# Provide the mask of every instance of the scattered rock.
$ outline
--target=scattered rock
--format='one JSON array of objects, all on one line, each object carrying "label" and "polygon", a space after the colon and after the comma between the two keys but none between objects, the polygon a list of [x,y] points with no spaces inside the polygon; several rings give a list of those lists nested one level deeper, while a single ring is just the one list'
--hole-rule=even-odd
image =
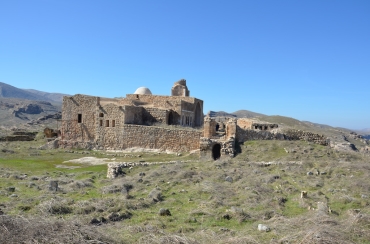
[{"label": "scattered rock", "polygon": [[227,228],[220,228],[219,230],[223,232],[229,232],[231,230]]},{"label": "scattered rock", "polygon": [[57,139],[50,141],[44,145],[41,146],[37,149],[44,150],[53,149],[57,149],[59,146],[59,140],[57,137]]},{"label": "scattered rock", "polygon": [[109,220],[113,222],[121,221],[125,219],[130,219],[132,216],[133,215],[129,212],[124,212],[126,213],[121,214],[123,213],[111,213],[108,217]]},{"label": "scattered rock", "polygon": [[107,222],[107,219],[103,217],[99,218],[93,218],[90,222],[90,224],[96,225],[100,225]]},{"label": "scattered rock", "polygon": [[233,178],[231,176],[227,176],[225,179],[225,181],[232,183],[233,182]]},{"label": "scattered rock", "polygon": [[8,192],[15,192],[15,187],[13,186],[9,187],[7,189]]},{"label": "scattered rock", "polygon": [[327,204],[328,203],[321,202],[317,202],[317,214],[322,215],[327,215],[329,213],[329,209],[330,209]]},{"label": "scattered rock", "polygon": [[154,189],[149,193],[148,198],[154,201],[154,202],[158,202],[163,200],[162,192],[157,188]]},{"label": "scattered rock", "polygon": [[234,207],[234,206],[230,208],[230,212],[233,213],[243,213],[244,212],[243,209],[236,207]]},{"label": "scattered rock", "polygon": [[159,216],[171,216],[171,213],[169,209],[161,208],[159,211]]},{"label": "scattered rock", "polygon": [[59,187],[58,189],[58,181],[50,181],[49,184],[49,190],[52,191],[56,191],[54,192],[58,191]]},{"label": "scattered rock", "polygon": [[267,226],[263,224],[258,224],[258,230],[261,231],[269,232],[270,230],[271,229]]},{"label": "scattered rock", "polygon": [[229,214],[225,214],[221,216],[223,217],[221,218],[228,220],[230,220],[232,218]]}]

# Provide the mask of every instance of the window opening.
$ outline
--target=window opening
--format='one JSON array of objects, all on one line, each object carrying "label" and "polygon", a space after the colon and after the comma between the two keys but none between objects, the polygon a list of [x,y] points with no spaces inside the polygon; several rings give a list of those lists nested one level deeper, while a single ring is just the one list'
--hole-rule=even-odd
[{"label": "window opening", "polygon": [[99,117],[104,117],[104,115],[105,114],[101,113],[100,112]]},{"label": "window opening", "polygon": [[82,114],[78,114],[78,123],[82,123]]},{"label": "window opening", "polygon": [[100,120],[100,126],[103,126],[103,120]]},{"label": "window opening", "polygon": [[115,120],[112,120],[112,127],[115,127]]},{"label": "window opening", "polygon": [[106,120],[106,127],[109,127],[109,120]]}]

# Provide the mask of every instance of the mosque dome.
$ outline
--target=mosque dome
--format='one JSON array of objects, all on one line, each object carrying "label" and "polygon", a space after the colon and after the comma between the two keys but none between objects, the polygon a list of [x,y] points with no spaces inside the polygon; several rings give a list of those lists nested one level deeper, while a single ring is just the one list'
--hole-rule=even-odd
[{"label": "mosque dome", "polygon": [[145,95],[145,94],[148,95],[152,95],[152,93],[149,88],[145,87],[140,87],[137,89],[136,90],[134,94]]}]

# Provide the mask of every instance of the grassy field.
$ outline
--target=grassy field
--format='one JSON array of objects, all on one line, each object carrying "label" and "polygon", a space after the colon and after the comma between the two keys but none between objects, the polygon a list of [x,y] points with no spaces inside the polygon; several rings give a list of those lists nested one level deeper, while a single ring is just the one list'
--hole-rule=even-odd
[{"label": "grassy field", "polygon": [[[336,152],[327,147],[299,141],[250,141],[240,145],[241,152],[235,158],[212,161],[199,161],[195,155],[184,154],[180,156],[162,153],[136,153],[70,150],[37,150],[44,142],[41,138],[33,142],[0,143],[0,221],[0,243],[370,243],[370,158],[364,154]],[[107,166],[74,163],[66,161],[84,157],[105,158],[107,162],[173,162],[127,168],[124,175],[113,180],[106,177]],[[267,226],[269,231],[258,231],[258,224]],[[164,216],[159,214],[160,209],[169,209]],[[58,182],[58,190],[52,188],[53,182]],[[301,198],[301,191],[307,191],[307,197]]]}]

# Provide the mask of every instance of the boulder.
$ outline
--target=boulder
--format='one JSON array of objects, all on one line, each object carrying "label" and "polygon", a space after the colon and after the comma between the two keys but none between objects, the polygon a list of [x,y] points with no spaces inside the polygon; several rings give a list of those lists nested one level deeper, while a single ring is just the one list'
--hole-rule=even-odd
[{"label": "boulder", "polygon": [[148,195],[148,198],[154,201],[155,202],[162,201],[163,199],[162,192],[158,189],[157,188],[153,189]]},{"label": "boulder", "polygon": [[225,181],[232,183],[233,182],[233,178],[231,176],[227,176],[225,179]]},{"label": "boulder", "polygon": [[270,230],[271,229],[267,226],[263,224],[258,224],[258,230],[261,231],[269,232]]},{"label": "boulder", "polygon": [[159,211],[159,216],[171,216],[171,214],[170,210],[165,208],[161,208]]}]

